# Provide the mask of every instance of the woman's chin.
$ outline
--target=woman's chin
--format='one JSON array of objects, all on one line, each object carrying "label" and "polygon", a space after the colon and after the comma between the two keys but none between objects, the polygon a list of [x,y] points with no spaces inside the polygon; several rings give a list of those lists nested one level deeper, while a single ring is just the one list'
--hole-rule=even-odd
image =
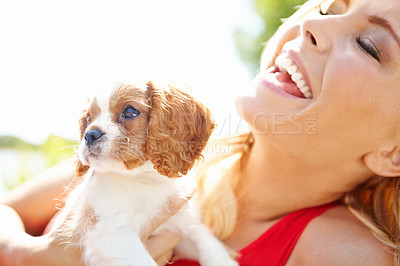
[{"label": "woman's chin", "polygon": [[235,106],[237,114],[243,119],[245,119],[245,112],[246,108],[245,108],[247,105],[247,101],[251,100],[248,96],[244,95],[238,95],[235,99]]}]

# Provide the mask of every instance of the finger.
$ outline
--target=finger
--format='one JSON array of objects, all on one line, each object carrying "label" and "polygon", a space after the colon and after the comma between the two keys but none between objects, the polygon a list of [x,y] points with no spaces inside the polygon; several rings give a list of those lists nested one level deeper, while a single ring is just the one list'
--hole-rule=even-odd
[{"label": "finger", "polygon": [[183,259],[184,257],[180,254],[173,253],[173,255],[169,261],[172,262],[173,262]]},{"label": "finger", "polygon": [[181,232],[163,231],[158,234],[150,237],[147,241],[143,242],[146,247],[146,248],[152,257],[155,259],[161,256],[167,252],[172,251],[175,246],[179,244],[182,239],[182,235]]},{"label": "finger", "polygon": [[141,233],[141,237],[142,241],[146,240],[153,232],[155,230],[167,220],[172,216],[177,213],[184,204],[188,202],[188,201],[191,197],[191,195],[185,198],[178,198],[170,199],[168,203],[162,210],[158,216],[150,222],[148,226],[147,225]]},{"label": "finger", "polygon": [[167,265],[171,263],[171,258],[173,254],[173,251],[171,250],[165,253],[155,260],[157,264],[163,266]]}]

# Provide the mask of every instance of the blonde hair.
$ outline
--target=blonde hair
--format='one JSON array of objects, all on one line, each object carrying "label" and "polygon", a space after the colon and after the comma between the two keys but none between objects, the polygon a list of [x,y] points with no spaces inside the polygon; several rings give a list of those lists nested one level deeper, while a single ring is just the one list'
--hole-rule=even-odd
[{"label": "blonde hair", "polygon": [[[205,224],[209,226],[214,234],[222,241],[226,240],[233,232],[237,216],[236,196],[235,194],[240,184],[240,169],[254,141],[251,133],[245,134],[225,139],[228,145],[231,149],[230,151],[205,162],[197,174],[197,196],[202,213],[202,218]],[[343,201],[349,208],[366,226],[370,228],[376,237],[385,244],[395,256],[396,262],[398,265],[400,252],[400,177],[389,178],[379,177],[372,177],[369,181],[361,184],[353,190],[344,195]],[[311,0],[306,3],[280,27],[281,32],[294,21],[301,19],[312,10],[328,0]],[[278,39],[276,35],[269,41],[275,46]]]},{"label": "blonde hair", "polygon": [[227,147],[231,149],[230,151],[214,157],[214,158],[206,160],[197,173],[196,180],[197,180],[196,195],[200,207],[203,222],[210,227],[211,231],[221,240],[227,239],[233,231],[237,216],[236,196],[235,193],[239,185],[240,177],[240,169],[244,158],[253,143],[253,139],[251,134],[245,134],[225,139]]},{"label": "blonde hair", "polygon": [[360,185],[352,191],[346,193],[344,200],[354,214],[368,227],[369,227],[377,238],[389,247],[390,251],[394,253],[397,262],[399,261],[400,249],[400,177],[373,177],[368,181]]}]

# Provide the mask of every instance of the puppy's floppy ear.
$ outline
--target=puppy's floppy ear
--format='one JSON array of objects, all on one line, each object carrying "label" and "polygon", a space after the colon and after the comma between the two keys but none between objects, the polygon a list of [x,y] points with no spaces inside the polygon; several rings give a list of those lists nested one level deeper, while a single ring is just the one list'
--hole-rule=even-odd
[{"label": "puppy's floppy ear", "polygon": [[[89,117],[90,116],[89,111],[90,106],[94,100],[88,99],[87,102],[87,107],[82,111],[78,122],[79,122],[79,131],[80,141],[82,141],[85,132],[88,125]],[[89,168],[89,166],[85,165],[81,162],[79,158],[77,158],[75,163],[76,167],[75,175],[78,177],[84,175],[87,171]]]},{"label": "puppy's floppy ear", "polygon": [[168,84],[162,88],[156,86],[154,82],[150,81],[147,84],[151,97],[151,107],[149,124],[147,134],[147,152],[154,167],[159,173],[168,177],[178,177],[186,174],[193,166],[197,160],[202,158],[202,152],[215,126],[210,111],[202,104],[186,93]]}]

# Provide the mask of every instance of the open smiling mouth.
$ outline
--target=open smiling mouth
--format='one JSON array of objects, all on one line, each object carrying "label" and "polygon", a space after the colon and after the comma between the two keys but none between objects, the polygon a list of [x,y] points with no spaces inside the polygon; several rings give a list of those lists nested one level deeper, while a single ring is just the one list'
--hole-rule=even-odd
[{"label": "open smiling mouth", "polygon": [[289,94],[297,97],[309,99],[313,99],[313,94],[305,79],[304,75],[300,71],[299,67],[285,54],[282,54],[277,57],[275,61],[275,65],[267,70],[269,73],[273,74],[278,83],[277,85],[284,91]]}]

